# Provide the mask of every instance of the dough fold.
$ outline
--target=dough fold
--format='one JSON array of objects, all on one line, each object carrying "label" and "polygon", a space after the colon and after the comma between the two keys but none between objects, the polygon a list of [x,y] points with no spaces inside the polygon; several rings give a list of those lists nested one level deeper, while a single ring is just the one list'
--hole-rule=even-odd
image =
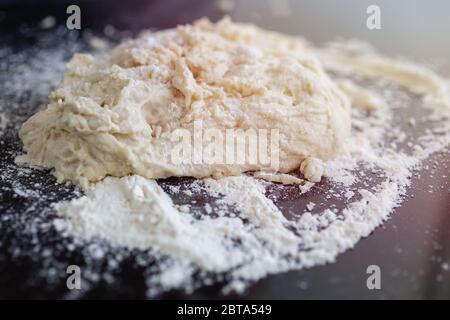
[{"label": "dough fold", "polygon": [[[308,52],[300,40],[248,25],[233,23],[228,18],[215,23],[202,19],[192,24],[153,33],[145,32],[136,39],[126,41],[107,53],[97,56],[75,53],[59,86],[52,94],[47,108],[31,117],[22,127],[19,134],[32,164],[54,169],[58,181],[71,181],[85,186],[109,176],[141,175],[147,178],[162,178],[172,176],[215,177],[238,174],[251,170],[272,170],[285,173],[297,168],[305,158],[315,158],[326,161],[336,156],[342,149],[344,142],[350,134],[350,105],[347,98],[324,72],[318,60]],[[275,169],[272,164],[250,163],[173,163],[173,152],[180,142],[173,139],[175,129],[184,129],[193,133],[195,121],[201,121],[203,129],[214,128],[224,132],[228,129],[279,129],[279,143],[276,147],[280,160]],[[205,148],[210,142],[204,140],[200,145]]]}]

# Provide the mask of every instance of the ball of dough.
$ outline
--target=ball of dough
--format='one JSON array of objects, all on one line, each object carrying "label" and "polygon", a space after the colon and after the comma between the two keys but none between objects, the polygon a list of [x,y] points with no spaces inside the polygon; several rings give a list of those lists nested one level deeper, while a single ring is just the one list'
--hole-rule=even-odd
[{"label": "ball of dough", "polygon": [[[107,176],[121,176],[136,174],[149,178],[160,178],[172,176],[188,176],[199,177],[233,175],[251,170],[270,169],[285,173],[297,168],[305,158],[315,158],[326,161],[337,155],[350,133],[350,110],[348,100],[324,72],[320,64],[308,51],[300,40],[248,25],[234,23],[226,18],[216,23],[201,19],[193,24],[153,33],[146,32],[134,40],[128,40],[107,53],[97,56],[86,54],[75,54],[71,61],[60,85],[52,94],[47,108],[31,117],[22,127],[19,133],[31,162],[36,165],[54,169],[59,182],[67,180],[86,186]],[[257,129],[279,130],[279,143],[273,147],[279,156],[277,165],[234,161],[230,163],[196,161],[173,163],[173,152],[180,142],[173,139],[176,128],[194,132],[194,123],[200,121],[203,129],[214,128],[224,132],[228,129],[239,130]],[[205,139],[198,144],[206,148],[209,143]]]}]

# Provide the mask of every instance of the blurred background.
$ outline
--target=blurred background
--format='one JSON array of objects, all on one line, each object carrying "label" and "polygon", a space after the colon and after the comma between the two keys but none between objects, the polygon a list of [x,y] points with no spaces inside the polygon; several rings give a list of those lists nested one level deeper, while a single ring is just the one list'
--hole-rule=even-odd
[{"label": "blurred background", "polygon": [[[448,34],[450,30],[450,1],[446,0],[315,0],[149,0],[108,0],[67,1],[63,0],[0,0],[0,30],[15,33],[14,24],[7,20],[18,19],[25,24],[51,16],[55,18],[55,23],[64,25],[67,18],[66,9],[70,4],[77,4],[81,9],[82,28],[101,32],[105,26],[110,25],[119,30],[129,30],[135,33],[146,28],[167,28],[182,23],[189,23],[194,19],[206,16],[215,21],[225,14],[230,15],[235,21],[252,22],[262,27],[296,35],[301,35],[313,42],[319,43],[341,38],[354,38],[368,41],[382,52],[390,55],[407,57],[438,66],[441,71],[450,74],[450,70],[447,61],[450,56],[450,43]],[[368,30],[366,23],[369,15],[366,11],[371,4],[380,7],[381,29]]]}]

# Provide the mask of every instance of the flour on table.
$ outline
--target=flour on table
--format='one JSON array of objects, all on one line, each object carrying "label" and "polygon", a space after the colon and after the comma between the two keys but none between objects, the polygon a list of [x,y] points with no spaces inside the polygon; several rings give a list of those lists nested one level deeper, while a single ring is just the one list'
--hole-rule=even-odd
[{"label": "flour on table", "polygon": [[[327,71],[331,71],[329,91],[339,90],[343,105],[351,102],[351,134],[341,141],[343,148],[332,157],[312,157],[307,161],[309,153],[305,153],[292,169],[299,170],[309,181],[305,181],[287,172],[229,176],[217,179],[207,178],[171,185],[127,168],[116,177],[106,177],[83,195],[53,204],[57,215],[52,224],[69,242],[67,250],[83,249],[91,264],[96,265],[94,261],[106,261],[112,273],[123,258],[132,251],[139,266],[146,268],[145,279],[149,298],[175,288],[190,292],[200,286],[213,284],[217,281],[224,283],[223,293],[242,292],[252,283],[268,275],[335,262],[340,254],[353,247],[386,220],[407,194],[412,173],[419,171],[422,161],[435,152],[446,152],[450,139],[450,103],[448,91],[448,80],[423,67],[381,56],[365,45],[343,42],[323,48],[315,48],[300,40],[277,34],[267,33],[251,26],[232,25],[231,31],[201,21],[200,27],[224,37],[236,36],[237,40],[270,56],[290,50],[302,60],[303,54],[319,57],[319,65],[305,61],[305,67],[315,69],[322,63]],[[116,49],[118,61],[127,62],[121,69],[137,64],[139,68],[148,68],[145,47],[154,48],[153,35],[145,35],[139,40],[133,40]],[[305,202],[304,211],[288,213],[278,207],[275,193],[282,197],[287,190]],[[195,84],[173,76],[183,96],[177,103],[181,106],[191,105],[197,97]],[[39,187],[24,189],[13,181],[14,166],[1,176],[10,182],[17,195],[37,199],[43,196]],[[68,91],[62,90],[70,112],[89,112],[74,92],[80,88],[69,87]],[[80,59],[96,66],[102,62],[92,56],[81,56],[72,61],[72,73],[81,80],[89,70],[81,70]],[[110,273],[103,274],[90,267],[87,277],[93,284],[100,278],[112,282]],[[46,158],[50,154],[39,154],[37,143],[34,163],[44,163],[51,168],[55,159]],[[408,114],[405,126],[399,125],[409,108],[415,111],[428,107],[425,118]],[[73,132],[75,141],[84,134],[85,119],[78,119]],[[122,137],[120,129],[106,124],[104,138],[117,134],[119,141]],[[109,172],[105,171],[87,174],[89,182],[99,180]],[[82,183],[72,169],[61,174],[66,178]],[[113,110],[95,108],[116,121]],[[340,199],[346,205],[342,208],[332,207],[333,199]],[[107,80],[120,82],[124,69]],[[23,131],[31,146],[34,138],[28,130]],[[211,201],[196,205],[199,194]],[[172,37],[175,31],[161,32],[158,37]],[[185,202],[176,204],[173,195],[181,195]],[[313,192],[321,198],[312,202],[307,196]],[[22,168],[24,176],[33,174],[32,168]],[[34,119],[28,126],[44,124]],[[205,79],[215,76],[203,70]],[[102,117],[94,113],[92,119],[101,121]],[[109,64],[104,67],[113,74],[113,67]],[[91,104],[102,104],[91,96]],[[143,133],[149,124],[142,122]],[[277,45],[267,47],[267,40]],[[413,106],[419,96],[420,106]],[[75,123],[66,117],[67,125]],[[141,48],[141,39],[148,42]],[[331,189],[322,188],[327,182]],[[96,145],[96,135],[91,142]],[[181,27],[177,32],[187,31]],[[126,127],[134,134],[133,128]],[[265,37],[252,37],[257,34]]]},{"label": "flour on table", "polygon": [[[100,237],[109,241],[116,246],[123,246],[145,250],[149,248],[194,264],[206,270],[219,272],[239,266],[247,257],[238,250],[231,250],[234,246],[233,241],[247,233],[245,225],[238,218],[221,217],[214,219],[207,217],[197,220],[187,213],[176,209],[168,196],[157,184],[154,180],[149,180],[139,176],[132,176],[120,178],[107,178],[98,184],[96,188],[88,192],[86,196],[67,202],[55,204],[56,211],[64,218],[54,221],[58,228],[72,234],[77,234],[87,237]],[[250,241],[249,246],[257,241],[257,239],[241,239]]]},{"label": "flour on table", "polygon": [[1,113],[0,111],[0,133],[4,130],[5,130],[8,124],[9,120],[6,115],[5,113]]}]

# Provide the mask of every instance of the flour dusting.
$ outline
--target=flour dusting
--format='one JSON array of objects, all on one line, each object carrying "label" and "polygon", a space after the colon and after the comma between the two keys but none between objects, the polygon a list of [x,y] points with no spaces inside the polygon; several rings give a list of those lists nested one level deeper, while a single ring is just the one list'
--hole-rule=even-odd
[{"label": "flour dusting", "polygon": [[[265,276],[335,262],[339,254],[354,247],[361,238],[366,237],[385,221],[408,194],[411,177],[422,169],[423,161],[436,151],[449,154],[450,122],[448,80],[425,68],[375,55],[366,47],[357,49],[365,53],[356,58],[353,43],[341,42],[326,48],[308,48],[320,56],[327,70],[352,102],[352,134],[342,155],[324,164],[322,181],[316,183],[308,182],[297,172],[281,175],[261,173],[211,179],[150,180],[136,175],[119,178],[107,177],[85,194],[73,186],[56,183],[50,172],[24,166],[20,145],[15,138],[20,124],[41,105],[58,82],[65,63],[72,53],[79,50],[79,44],[39,50],[40,54],[31,60],[32,52],[5,56],[9,58],[0,64],[3,71],[10,65],[17,66],[18,73],[7,82],[3,81],[2,88],[9,92],[8,99],[0,97],[0,126],[1,146],[6,145],[0,178],[4,184],[0,196],[24,200],[23,211],[19,214],[1,203],[0,227],[14,239],[30,237],[28,244],[18,240],[7,248],[11,257],[39,257],[41,281],[48,284],[63,282],[65,265],[64,252],[78,252],[85,262],[84,273],[86,285],[83,292],[71,292],[67,298],[75,298],[89,291],[89,285],[103,282],[114,284],[115,277],[126,261],[132,260],[135,267],[142,271],[148,297],[154,297],[175,288],[191,292],[200,286],[223,283],[223,293],[242,292],[250,285]],[[278,202],[283,196],[283,187],[305,201],[304,211],[289,213],[279,208]],[[311,203],[309,196],[312,191],[320,194],[320,200]],[[24,102],[29,106],[26,113],[17,112]],[[54,243],[45,244],[43,239],[55,237]],[[448,269],[448,264],[442,264],[442,269]]]}]

